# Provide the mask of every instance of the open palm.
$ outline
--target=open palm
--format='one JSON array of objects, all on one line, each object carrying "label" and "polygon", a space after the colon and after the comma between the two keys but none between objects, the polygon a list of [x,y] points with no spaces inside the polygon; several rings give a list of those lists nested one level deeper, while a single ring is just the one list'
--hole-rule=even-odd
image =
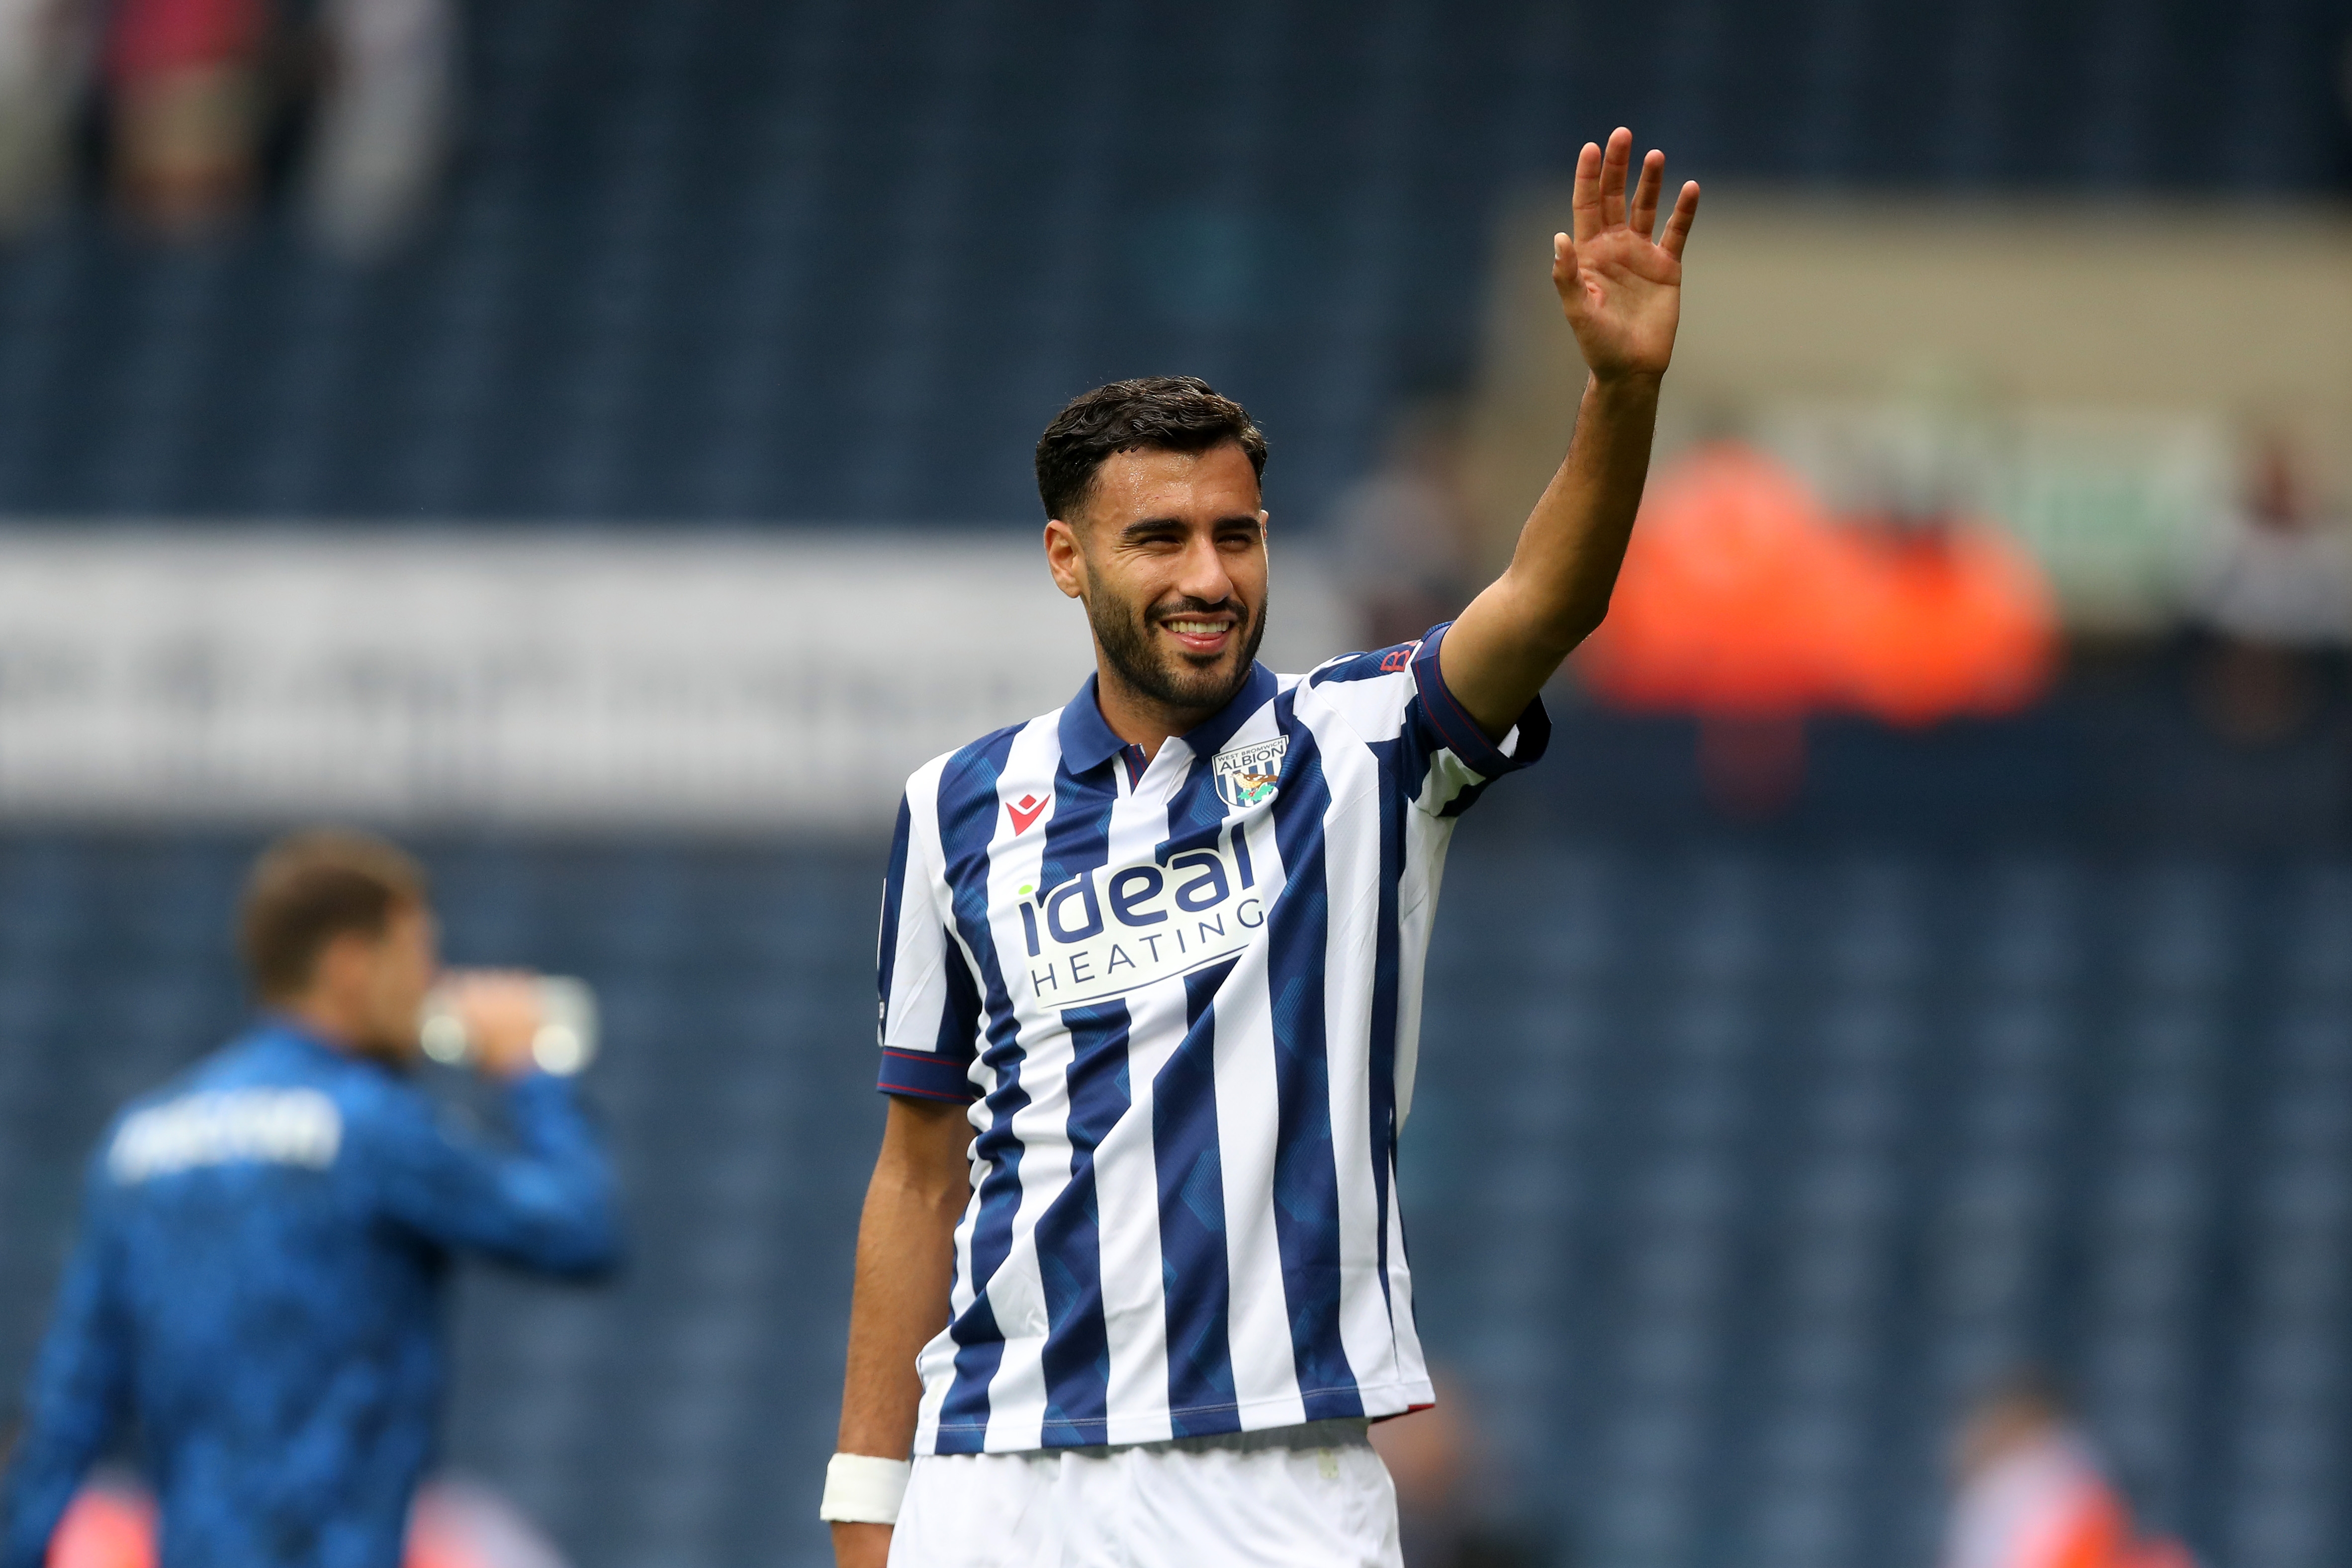
[{"label": "open palm", "polygon": [[1670,359],[1678,322],[1683,254],[1697,208],[1700,189],[1695,181],[1684,184],[1660,238],[1653,240],[1664,181],[1664,156],[1655,150],[1647,154],[1629,202],[1627,187],[1633,134],[1620,127],[1602,148],[1588,142],[1579,156],[1572,197],[1573,233],[1554,236],[1553,280],[1588,368],[1601,378],[1662,375]]}]

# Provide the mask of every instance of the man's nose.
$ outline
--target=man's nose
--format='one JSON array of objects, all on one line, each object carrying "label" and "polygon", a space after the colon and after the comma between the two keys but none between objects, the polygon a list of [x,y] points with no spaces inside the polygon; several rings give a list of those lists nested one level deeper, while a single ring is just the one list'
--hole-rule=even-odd
[{"label": "man's nose", "polygon": [[1204,534],[1190,541],[1179,566],[1177,588],[1186,595],[1213,605],[1234,595],[1223,553],[1217,547],[1214,536]]}]

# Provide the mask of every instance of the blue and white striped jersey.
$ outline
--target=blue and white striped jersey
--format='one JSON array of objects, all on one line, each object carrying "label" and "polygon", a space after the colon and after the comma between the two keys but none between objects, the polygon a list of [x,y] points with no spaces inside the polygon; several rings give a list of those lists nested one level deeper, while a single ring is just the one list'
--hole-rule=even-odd
[{"label": "blue and white striped jersey", "polygon": [[1438,671],[1442,626],[1420,642],[1332,660],[1302,679],[1255,668],[1233,703],[1146,761],[1101,719],[1092,678],[1069,705],[927,763],[908,782],[888,867],[878,951],[884,1092],[972,1102],[974,1194],[958,1226],[950,1325],[922,1352],[918,1452],[1012,1451],[1256,1430],[1332,1417],[1394,1415],[1429,1401],[1393,1186],[1393,1147],[1412,1091],[1425,949],[1453,822],[1495,776],[1536,761],[1549,733],[1539,701],[1497,747],[1451,697]]}]

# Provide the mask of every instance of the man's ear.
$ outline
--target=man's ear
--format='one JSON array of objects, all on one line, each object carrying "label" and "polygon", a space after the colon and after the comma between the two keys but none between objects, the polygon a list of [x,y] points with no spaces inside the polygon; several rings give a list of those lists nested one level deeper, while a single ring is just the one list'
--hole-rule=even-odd
[{"label": "man's ear", "polygon": [[1082,547],[1073,524],[1055,518],[1048,521],[1045,528],[1044,541],[1049,570],[1057,587],[1069,598],[1082,598],[1084,581]]}]

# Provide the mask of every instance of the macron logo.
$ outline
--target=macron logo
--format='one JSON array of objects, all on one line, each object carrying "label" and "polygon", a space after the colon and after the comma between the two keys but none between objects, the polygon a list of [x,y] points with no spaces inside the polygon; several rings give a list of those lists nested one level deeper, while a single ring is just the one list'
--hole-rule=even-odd
[{"label": "macron logo", "polygon": [[1039,799],[1033,795],[1024,795],[1018,804],[1008,803],[1006,806],[1016,837],[1034,825],[1049,802]]}]

